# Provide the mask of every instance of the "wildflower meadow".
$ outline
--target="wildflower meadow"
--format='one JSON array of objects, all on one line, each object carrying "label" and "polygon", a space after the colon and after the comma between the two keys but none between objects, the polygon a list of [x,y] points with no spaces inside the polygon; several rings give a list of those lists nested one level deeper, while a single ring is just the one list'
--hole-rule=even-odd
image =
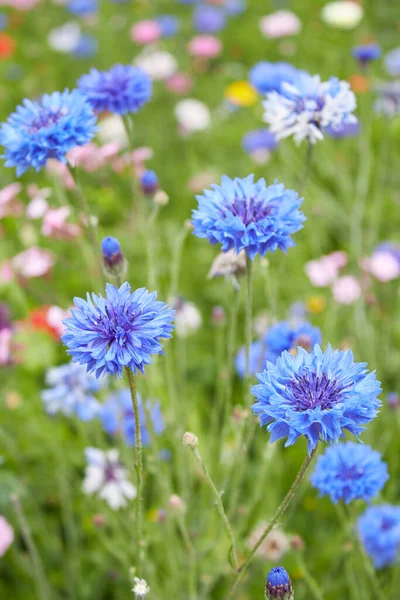
[{"label": "wildflower meadow", "polygon": [[292,0],[2,0],[0,4],[0,596],[3,600],[272,600],[397,600],[400,586],[400,285],[400,7],[395,0]]}]

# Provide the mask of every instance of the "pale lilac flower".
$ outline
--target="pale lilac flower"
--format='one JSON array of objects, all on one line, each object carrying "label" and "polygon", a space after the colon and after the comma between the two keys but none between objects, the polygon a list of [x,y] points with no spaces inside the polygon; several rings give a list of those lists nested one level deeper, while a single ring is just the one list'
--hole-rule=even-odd
[{"label": "pale lilac flower", "polygon": [[107,145],[111,143],[115,143],[122,149],[128,147],[129,141],[124,123],[120,115],[115,114],[102,118],[98,123],[99,129],[97,133],[97,136],[101,143]]},{"label": "pale lilac flower", "polygon": [[299,33],[302,27],[301,21],[293,12],[286,10],[281,10],[268,15],[260,19],[259,25],[261,33],[268,38],[277,38],[295,35]]},{"label": "pale lilac flower", "polygon": [[400,262],[392,252],[382,249],[374,252],[371,257],[362,259],[361,263],[361,267],[379,281],[384,282],[392,281],[400,276]]},{"label": "pale lilac flower", "polygon": [[137,494],[136,488],[128,479],[128,472],[123,466],[119,459],[119,450],[113,449],[105,452],[96,448],[88,447],[85,451],[86,460],[88,464],[86,468],[83,489],[84,493],[90,495],[97,493],[100,497],[106,501],[113,510],[117,510],[127,505],[128,501],[135,499]]},{"label": "pale lilac flower", "polygon": [[318,259],[313,260],[306,263],[304,269],[312,284],[317,287],[328,287],[335,281],[339,274],[339,270],[347,264],[347,257],[346,252],[338,251],[328,255],[324,255]]},{"label": "pale lilac flower", "polygon": [[48,44],[51,49],[61,53],[70,54],[77,48],[81,37],[81,30],[78,22],[68,22],[53,29],[49,33],[47,39]]},{"label": "pale lilac flower", "polygon": [[3,556],[7,550],[14,540],[14,531],[12,527],[4,517],[0,515],[0,556]]},{"label": "pale lilac flower", "polygon": [[103,167],[116,156],[117,156],[121,148],[117,142],[111,142],[102,146],[99,146],[92,142],[91,142],[83,146],[75,148],[69,152],[67,156],[69,162],[73,167],[78,166],[82,168],[87,172],[93,172]]},{"label": "pale lilac flower", "polygon": [[214,58],[220,54],[222,50],[222,43],[219,38],[212,35],[201,35],[193,37],[189,42],[188,45],[189,54],[196,57],[209,58]]},{"label": "pale lilac flower", "polygon": [[352,276],[349,275],[338,278],[333,284],[332,291],[334,299],[340,304],[351,304],[360,298],[362,290],[361,291],[361,286],[357,279]]},{"label": "pale lilac flower", "polygon": [[29,278],[42,277],[49,273],[55,262],[55,257],[50,251],[34,246],[16,255],[11,261],[11,265],[14,272],[24,278]]},{"label": "pale lilac flower", "polygon": [[130,36],[132,41],[137,44],[144,45],[153,43],[157,41],[161,38],[162,33],[160,25],[157,21],[147,20],[136,22],[131,28],[130,31]]},{"label": "pale lilac flower", "polygon": [[44,197],[38,195],[38,196],[34,197],[27,206],[26,211],[26,216],[30,219],[34,220],[43,218],[43,217],[48,209],[49,205]]},{"label": "pale lilac flower", "polygon": [[193,82],[191,76],[187,74],[178,72],[174,74],[166,80],[166,87],[171,91],[177,94],[182,95],[187,94],[191,90],[193,86]]},{"label": "pale lilac flower", "polygon": [[12,183],[0,190],[0,219],[7,217],[15,217],[20,216],[23,212],[23,207],[22,203],[18,199],[18,195],[22,188],[21,184],[17,183]]},{"label": "pale lilac flower", "polygon": [[41,231],[42,234],[47,237],[51,237],[57,239],[71,240],[79,236],[81,230],[79,226],[75,224],[69,223],[67,221],[71,213],[71,208],[67,206],[63,206],[56,209],[48,209],[44,216]]}]

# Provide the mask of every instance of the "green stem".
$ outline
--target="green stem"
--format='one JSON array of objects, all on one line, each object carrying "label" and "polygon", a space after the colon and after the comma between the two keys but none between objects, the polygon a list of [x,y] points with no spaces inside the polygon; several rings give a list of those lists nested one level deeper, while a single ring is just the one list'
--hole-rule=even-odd
[{"label": "green stem", "polygon": [[197,595],[196,592],[196,554],[188,531],[183,517],[178,517],[178,526],[180,531],[188,554],[189,560],[189,571],[188,575],[189,585],[189,600],[196,600]]},{"label": "green stem", "polygon": [[309,141],[308,140],[304,170],[301,181],[299,185],[299,195],[301,196],[303,193],[310,174],[313,151],[313,149],[314,145]]},{"label": "green stem", "polygon": [[156,288],[156,282],[155,263],[154,259],[155,251],[155,245],[156,235],[154,229],[156,221],[157,216],[159,211],[159,206],[155,205],[150,214],[148,221],[147,252],[148,250],[148,289],[151,291]]},{"label": "green stem", "polygon": [[232,556],[234,567],[237,571],[239,566],[238,562],[235,538],[234,537],[233,531],[223,505],[220,492],[219,493],[201,456],[196,447],[191,450],[201,467],[215,498],[216,506],[218,512],[222,520],[226,534],[231,544],[230,552]]},{"label": "green stem", "polygon": [[248,384],[250,377],[250,350],[252,338],[252,265],[252,261],[246,253],[246,264],[247,286],[246,311],[246,329],[245,333],[246,355],[246,383]]},{"label": "green stem", "polygon": [[12,501],[16,514],[21,533],[22,536],[28,550],[31,558],[38,597],[41,600],[48,600],[50,597],[50,590],[45,575],[39,553],[24,514],[22,508],[19,498],[15,495],[12,496]]},{"label": "green stem", "polygon": [[135,450],[136,454],[135,459],[135,465],[137,473],[137,491],[138,493],[136,503],[136,522],[138,553],[138,573],[141,573],[144,555],[144,541],[142,538],[142,514],[143,492],[143,461],[141,435],[141,431],[139,411],[136,387],[136,382],[134,374],[127,366],[125,369],[129,384],[133,407],[135,423]]},{"label": "green stem", "polygon": [[325,600],[321,589],[316,581],[311,575],[307,567],[302,555],[300,554],[297,559],[300,568],[303,574],[305,580],[309,588],[311,593],[316,600]]},{"label": "green stem", "polygon": [[228,598],[233,598],[235,592],[244,574],[248,568],[254,556],[266,537],[272,530],[289,505],[292,499],[297,491],[302,480],[317,451],[318,443],[310,454],[306,457],[293,483],[288,492],[261,536],[253,548],[245,561],[241,566],[230,591]]}]

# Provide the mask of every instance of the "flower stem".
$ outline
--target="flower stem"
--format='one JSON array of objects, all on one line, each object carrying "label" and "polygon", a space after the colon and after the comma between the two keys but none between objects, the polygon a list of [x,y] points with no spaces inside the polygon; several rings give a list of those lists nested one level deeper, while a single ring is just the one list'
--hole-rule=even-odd
[{"label": "flower stem", "polygon": [[250,349],[252,338],[252,261],[246,253],[246,264],[247,286],[246,313],[246,329],[245,333],[246,355],[246,382],[248,383],[250,376]]},{"label": "flower stem", "polygon": [[189,591],[189,600],[196,600],[196,553],[191,540],[190,535],[187,528],[183,517],[178,518],[178,526],[185,544],[186,549],[188,553],[189,563],[189,571],[188,575]]},{"label": "flower stem", "polygon": [[272,530],[282,515],[288,507],[292,499],[297,491],[302,480],[306,472],[316,453],[318,444],[317,444],[309,456],[307,456],[302,465],[293,483],[288,492],[261,536],[253,548],[245,561],[239,568],[239,570],[229,594],[228,598],[232,598],[243,576],[250,564],[259,547],[267,536]]},{"label": "flower stem", "polygon": [[148,233],[147,240],[148,262],[148,288],[150,291],[154,290],[156,286],[155,257],[155,246],[156,234],[155,229],[156,221],[159,210],[159,206],[155,205],[153,208],[148,219]]},{"label": "flower stem", "polygon": [[135,375],[127,366],[125,369],[127,376],[132,400],[135,423],[135,450],[136,454],[135,459],[135,465],[137,473],[137,489],[138,493],[136,503],[136,523],[138,554],[138,571],[140,574],[143,561],[144,549],[144,542],[142,538],[142,514],[143,492],[143,460],[142,451],[141,432],[139,410],[137,396]]},{"label": "flower stem", "polygon": [[311,164],[313,152],[313,148],[314,146],[309,140],[308,142],[306,154],[305,164],[303,173],[302,178],[300,182],[299,189],[299,195],[301,196],[302,195],[309,177],[310,172],[311,168]]},{"label": "flower stem", "polygon": [[50,590],[45,575],[41,559],[24,514],[22,508],[19,498],[14,494],[11,499],[15,510],[18,522],[23,539],[29,552],[32,563],[34,575],[38,596],[42,600],[48,600],[50,597]]},{"label": "flower stem", "polygon": [[190,448],[193,454],[199,463],[215,498],[216,508],[222,520],[226,534],[231,544],[230,555],[231,555],[234,568],[238,570],[239,565],[237,555],[236,544],[232,528],[224,508],[221,498],[221,493],[217,489],[201,456],[197,448]]}]

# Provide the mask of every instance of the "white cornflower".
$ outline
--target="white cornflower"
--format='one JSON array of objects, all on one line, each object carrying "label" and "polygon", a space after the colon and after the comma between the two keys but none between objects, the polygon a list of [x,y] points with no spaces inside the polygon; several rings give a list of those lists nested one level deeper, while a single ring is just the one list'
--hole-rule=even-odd
[{"label": "white cornflower", "polygon": [[179,297],[169,299],[169,302],[176,312],[175,315],[175,329],[177,337],[185,338],[192,333],[196,332],[202,326],[202,318],[200,312],[194,303],[185,301]]},{"label": "white cornflower", "polygon": [[171,53],[164,51],[150,49],[146,49],[143,53],[136,57],[134,64],[143,70],[155,81],[163,81],[169,78],[177,71],[178,67],[177,60]]},{"label": "white cornflower", "polygon": [[321,10],[321,17],[324,22],[329,25],[336,28],[349,30],[355,28],[360,22],[363,17],[363,9],[361,5],[349,0],[341,0],[327,3]]},{"label": "white cornflower", "polygon": [[313,144],[318,140],[323,139],[323,131],[328,127],[333,130],[337,129],[345,124],[358,122],[356,118],[352,113],[356,107],[356,99],[348,83],[332,77],[329,81],[323,83],[318,75],[312,76],[304,72],[299,72],[293,84],[285,82],[281,85],[280,91],[274,91],[269,93],[263,105],[265,109],[264,121],[270,124],[270,130],[280,139],[292,136],[297,144],[306,139]]},{"label": "white cornflower", "polygon": [[86,494],[91,494],[98,493],[100,497],[104,499],[114,511],[122,507],[126,506],[128,500],[132,500],[136,498],[137,492],[136,487],[127,479],[128,473],[119,460],[119,450],[113,449],[105,452],[96,448],[89,447],[85,449],[86,460],[88,464],[86,468],[85,477],[83,484],[83,489]]},{"label": "white cornflower", "polygon": [[134,579],[134,586],[132,590],[138,600],[142,598],[149,593],[150,589],[150,588],[147,583],[144,579],[140,579],[136,576]]},{"label": "white cornflower", "polygon": [[174,112],[181,128],[186,133],[204,130],[210,126],[211,120],[210,112],[208,106],[204,103],[196,99],[189,98],[180,101],[176,104]]}]

